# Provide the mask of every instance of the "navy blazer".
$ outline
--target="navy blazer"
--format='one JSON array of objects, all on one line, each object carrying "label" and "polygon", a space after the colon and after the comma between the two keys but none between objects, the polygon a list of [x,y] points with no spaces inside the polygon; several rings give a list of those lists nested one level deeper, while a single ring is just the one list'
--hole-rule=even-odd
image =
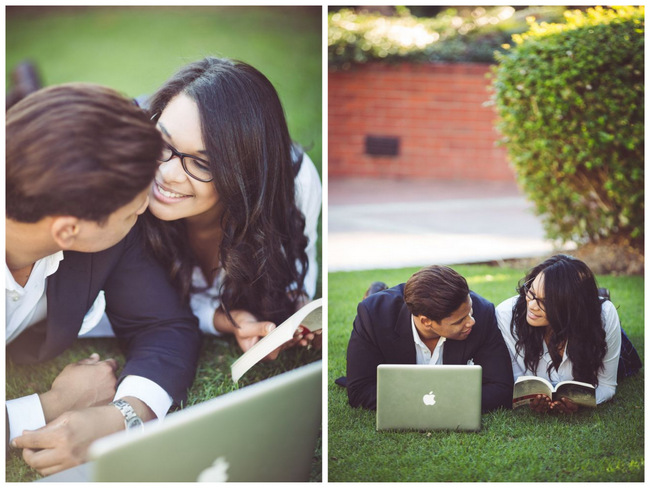
[{"label": "navy blazer", "polygon": [[[416,354],[411,322],[411,314],[403,299],[404,283],[390,289],[371,295],[359,304],[347,351],[347,387],[349,403],[354,407],[360,406],[371,409],[376,409],[377,369],[378,364],[416,364]],[[486,412],[501,407],[510,408],[512,403],[513,376],[510,356],[496,321],[494,305],[474,292],[469,292],[473,302],[473,316],[476,322],[466,340],[446,340],[443,351],[443,364],[467,364],[470,359],[482,368],[482,411]]]},{"label": "navy blazer", "polygon": [[47,318],[24,331],[6,349],[14,363],[25,364],[48,360],[62,353],[76,340],[85,315],[94,302],[100,290],[105,291],[106,311],[116,336],[125,353],[126,363],[121,372],[120,381],[128,375],[137,375],[152,380],[164,389],[177,404],[184,401],[195,376],[200,345],[200,336],[197,320],[169,282],[165,272],[146,251],[139,222],[122,241],[107,250],[95,253],[65,252],[57,271],[47,279]]}]

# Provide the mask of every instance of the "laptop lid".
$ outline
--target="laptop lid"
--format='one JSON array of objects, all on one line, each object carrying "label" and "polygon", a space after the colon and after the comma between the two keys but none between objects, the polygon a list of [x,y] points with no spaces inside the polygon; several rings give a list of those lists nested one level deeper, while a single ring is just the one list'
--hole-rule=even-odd
[{"label": "laptop lid", "polygon": [[377,367],[377,410],[376,414],[377,430],[480,430],[481,420],[482,367],[476,365],[422,365],[384,364]]},{"label": "laptop lid", "polygon": [[90,449],[92,481],[305,481],[309,479],[314,451],[321,426],[322,408],[322,360],[307,365],[168,415],[164,421],[147,429],[141,433],[121,432],[96,441]]}]

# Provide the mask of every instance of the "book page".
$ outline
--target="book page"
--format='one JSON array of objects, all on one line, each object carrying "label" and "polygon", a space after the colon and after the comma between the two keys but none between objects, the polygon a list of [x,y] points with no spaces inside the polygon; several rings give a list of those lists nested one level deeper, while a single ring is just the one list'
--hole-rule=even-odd
[{"label": "book page", "polygon": [[529,404],[536,395],[542,394],[546,395],[550,398],[552,398],[552,385],[542,378],[531,376],[523,376],[518,378],[514,385],[513,394],[513,408]]},{"label": "book page", "polygon": [[[317,306],[316,308],[300,321],[299,325],[302,325],[308,329],[312,332],[322,329],[322,306]],[[316,301],[322,300],[321,298]],[[308,304],[304,307],[306,307],[310,304]],[[296,312],[299,313],[300,311]]]},{"label": "book page", "polygon": [[280,346],[293,338],[294,333],[300,324],[305,325],[311,332],[322,328],[322,297],[307,304],[299,310],[253,346],[236,361],[231,365],[231,370],[233,381],[237,382],[250,368]]},{"label": "book page", "polygon": [[579,405],[589,407],[596,407],[595,389],[593,386],[585,383],[575,382],[564,382],[557,385],[557,390],[554,396],[554,400],[559,400],[560,397],[565,397]]}]

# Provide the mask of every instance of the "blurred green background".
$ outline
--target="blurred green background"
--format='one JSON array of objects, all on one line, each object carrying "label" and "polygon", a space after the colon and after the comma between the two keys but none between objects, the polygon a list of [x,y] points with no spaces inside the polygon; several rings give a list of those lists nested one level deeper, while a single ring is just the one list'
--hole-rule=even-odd
[{"label": "blurred green background", "polygon": [[238,59],[253,65],[265,74],[276,87],[285,108],[292,137],[308,149],[308,153],[320,171],[322,142],[322,68],[321,7],[6,7],[6,82],[10,88],[10,72],[19,62],[28,59],[36,63],[44,85],[50,85],[73,81],[85,81],[107,85],[131,97],[152,93],[181,66],[209,55]]}]

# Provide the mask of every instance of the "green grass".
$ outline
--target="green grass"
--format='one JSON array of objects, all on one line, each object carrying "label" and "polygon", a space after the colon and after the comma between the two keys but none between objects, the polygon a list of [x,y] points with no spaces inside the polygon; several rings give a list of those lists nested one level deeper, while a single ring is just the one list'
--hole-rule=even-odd
[{"label": "green grass", "polygon": [[[416,269],[378,270],[349,273],[329,273],[328,342],[328,417],[328,481],[482,481],[515,482],[644,481],[644,373],[620,382],[614,399],[591,410],[585,409],[570,417],[536,414],[524,409],[492,412],[482,416],[482,430],[478,433],[436,432],[375,432],[375,412],[348,406],[346,391],[333,383],[335,379],[345,374],[347,344],[356,312],[356,306],[370,282],[381,280],[392,286],[406,281]],[[643,360],[644,281],[642,277],[624,277],[598,276],[599,285],[609,287],[624,328]],[[514,288],[524,270],[475,265],[453,267],[467,278],[471,289],[497,304],[514,294]]]},{"label": "green grass", "polygon": [[[152,93],[182,65],[209,55],[239,59],[256,67],[268,77],[277,89],[283,104],[292,138],[304,146],[322,176],[322,68],[321,7],[24,7],[6,9],[6,81],[10,89],[9,73],[19,62],[28,59],[36,63],[45,86],[73,81],[85,81],[107,85],[131,97]],[[114,341],[106,339],[79,340],[72,349],[53,361],[33,366],[19,367],[8,362],[6,368],[6,398],[46,391],[57,373],[67,364],[87,356],[94,351],[124,360]],[[189,395],[188,404],[194,404],[235,389],[229,377],[229,365],[241,354],[233,341],[208,338],[204,341],[197,377]],[[320,358],[320,353],[296,350],[282,352],[280,360],[257,366],[244,377],[241,384],[248,384]],[[12,451],[7,462],[6,481],[30,481],[39,477]],[[321,480],[321,452],[319,446],[315,454],[311,479]],[[317,250],[319,266],[321,262],[321,238]],[[321,281],[319,277],[316,297],[321,296]],[[322,226],[319,218],[319,237]]]},{"label": "green grass", "polygon": [[[321,351],[312,350],[308,351],[304,348],[296,347],[282,352],[277,360],[258,364],[243,376],[237,385],[233,382],[230,373],[230,365],[242,354],[233,337],[224,338],[206,337],[203,341],[196,378],[188,394],[187,407],[276,375],[286,371],[321,359]],[[124,365],[124,356],[113,339],[78,339],[71,349],[51,361],[35,365],[16,365],[7,359],[6,368],[6,394],[8,399],[46,391],[58,373],[68,364],[88,356],[93,352],[98,352],[103,359],[110,357],[116,358],[120,365]],[[41,477],[23,462],[20,451],[10,449],[6,465],[6,482],[32,481]],[[322,454],[319,441],[312,466],[311,481],[321,481]]]}]

